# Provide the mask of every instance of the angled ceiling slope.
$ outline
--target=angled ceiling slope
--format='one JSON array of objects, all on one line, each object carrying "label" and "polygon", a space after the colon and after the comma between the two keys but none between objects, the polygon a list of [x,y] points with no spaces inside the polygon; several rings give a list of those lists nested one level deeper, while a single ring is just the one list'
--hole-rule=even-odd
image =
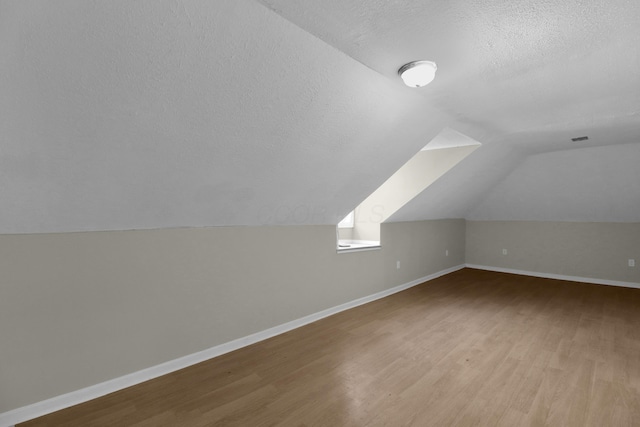
[{"label": "angled ceiling slope", "polygon": [[334,224],[446,125],[448,117],[429,106],[426,100],[356,61],[254,1],[158,1],[150,2],[69,0],[64,2],[34,1],[8,1],[0,3],[0,141],[0,233],[21,233],[227,225],[296,224]]},{"label": "angled ceiling slope", "polygon": [[424,191],[445,175],[449,173],[465,158],[470,155],[482,145],[478,142],[450,128],[445,128],[362,202],[355,208],[355,222],[351,235],[355,240],[380,241],[380,223],[385,222]]},{"label": "angled ceiling slope", "polygon": [[[640,2],[579,0],[552,2],[502,0],[427,2],[269,0],[150,2],[68,0],[63,2],[13,0],[0,3],[0,198],[0,233],[19,233],[222,225],[297,224],[335,224],[447,125],[481,142],[484,146],[391,218],[401,220],[468,216],[495,186],[532,155],[573,148],[570,136],[593,135],[589,147],[636,143],[640,134],[640,37]],[[439,72],[433,84],[418,90],[405,87],[397,76],[397,67],[415,58],[436,60]],[[540,215],[551,220],[554,210]],[[556,171],[560,181],[567,173]]]},{"label": "angled ceiling slope", "polygon": [[[484,200],[469,213],[468,218],[472,220],[545,220],[551,214],[554,219],[563,221],[616,222],[640,222],[640,168],[637,164],[640,160],[640,143],[602,147],[596,147],[538,154],[528,157],[525,162],[504,180],[494,187]],[[556,179],[560,175],[564,176],[562,180]]]},{"label": "angled ceiling slope", "polygon": [[[401,2],[328,0],[321,2],[311,1],[260,0],[278,13],[381,74],[394,80],[399,66],[411,60],[428,59],[438,63],[437,77],[428,87],[419,90],[431,106],[454,116],[451,126],[483,143],[483,147],[394,215],[392,221],[455,217],[467,217],[497,184],[523,164],[530,155],[586,147],[610,146],[640,142],[640,49],[640,3],[623,0],[571,0],[559,2],[541,2],[534,0],[431,1],[411,0]],[[535,216],[548,220],[561,219],[559,209],[547,209]],[[552,179],[560,182],[572,177],[571,171],[555,170]],[[590,140],[577,147],[570,138],[589,134]],[[603,213],[596,218],[605,222],[621,216]],[[606,185],[629,189],[627,183],[617,181]],[[566,212],[578,207],[568,198]],[[622,217],[633,217],[628,211]]]}]

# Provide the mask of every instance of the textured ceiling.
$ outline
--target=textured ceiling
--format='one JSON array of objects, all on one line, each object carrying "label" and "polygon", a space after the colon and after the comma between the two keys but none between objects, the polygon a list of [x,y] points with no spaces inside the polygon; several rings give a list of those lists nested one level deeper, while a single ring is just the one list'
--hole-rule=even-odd
[{"label": "textured ceiling", "polygon": [[[397,69],[406,62],[418,59],[434,60],[438,65],[437,78],[431,85],[418,90],[433,106],[455,118],[452,127],[482,142],[483,146],[392,217],[392,221],[450,217],[468,217],[478,203],[482,203],[493,187],[526,162],[528,156],[547,152],[617,144],[640,143],[640,36],[640,3],[632,1],[571,0],[562,2],[529,0],[439,1],[360,1],[262,0],[268,7],[374,70],[401,84],[396,77]],[[594,221],[640,221],[639,189],[637,182],[602,168],[596,157],[581,156],[583,170],[595,170],[593,193],[583,192],[556,204],[546,203],[545,194],[549,189],[534,182],[528,182],[530,204],[540,202],[544,207],[535,212],[523,209],[517,219],[564,220],[583,218]],[[601,191],[606,184],[609,203],[619,204],[624,213],[594,208],[590,215],[574,215],[577,208],[602,199]],[[562,182],[575,176],[571,170],[543,168],[548,180]],[[483,210],[482,219],[503,219],[498,209]],[[570,138],[587,134],[590,140],[576,144]],[[622,155],[622,151],[614,150],[611,155]]]},{"label": "textured ceiling", "polygon": [[360,1],[328,0],[321,2],[309,0],[262,0],[273,10],[357,60],[400,84],[396,74],[400,65],[415,59],[435,60],[438,65],[437,79],[429,86],[419,91],[435,105],[448,111],[465,123],[476,126],[483,131],[493,131],[494,136],[540,130],[555,131],[580,130],[585,126],[609,123],[614,117],[639,124],[640,53],[640,3],[627,0],[569,0],[560,2],[532,0],[432,1],[417,0],[395,1],[380,0]]},{"label": "textured ceiling", "polygon": [[[0,233],[16,233],[222,225],[297,224],[332,224],[341,219],[447,125],[479,141],[484,145],[392,217],[392,221],[449,217],[569,220],[573,211],[605,190],[617,194],[606,201],[620,206],[619,210],[594,209],[588,220],[640,220],[640,209],[624,197],[637,201],[638,188],[629,175],[608,172],[603,166],[616,164],[616,156],[627,156],[625,168],[640,163],[637,150],[606,147],[640,142],[640,3],[633,1],[426,1],[263,0],[186,1],[0,0]],[[490,210],[486,204],[496,199],[495,191],[516,191],[533,168],[540,168],[551,182],[562,182],[573,173],[553,165],[578,152],[583,171],[597,170],[594,193],[580,192],[579,199],[544,204],[546,185],[530,183],[528,197],[545,205],[527,218],[528,209]],[[417,90],[404,87],[396,73],[399,66],[417,58],[437,61],[439,74],[431,85]],[[599,145],[607,158],[582,154]],[[569,138],[588,134],[591,138],[577,147]]]},{"label": "textured ceiling", "polygon": [[0,201],[0,232],[8,233],[147,228],[185,226],[335,223],[439,132],[447,118],[427,105],[426,99],[367,68],[254,1],[179,2],[169,1],[13,1],[0,2]]}]

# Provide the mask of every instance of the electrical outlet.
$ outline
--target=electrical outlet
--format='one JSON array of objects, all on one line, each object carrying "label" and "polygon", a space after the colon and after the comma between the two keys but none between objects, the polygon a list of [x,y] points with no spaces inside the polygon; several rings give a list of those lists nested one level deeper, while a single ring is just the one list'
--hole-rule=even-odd
[{"label": "electrical outlet", "polygon": [[396,266],[397,269],[400,269],[400,261],[397,261]]},{"label": "electrical outlet", "polygon": [[448,248],[445,252],[445,256],[449,256],[449,251]]},{"label": "electrical outlet", "polygon": [[502,249],[502,255],[506,255],[508,254],[508,250],[506,249]]},{"label": "electrical outlet", "polygon": [[631,267],[635,267],[635,259],[629,259],[628,262],[628,266]]}]

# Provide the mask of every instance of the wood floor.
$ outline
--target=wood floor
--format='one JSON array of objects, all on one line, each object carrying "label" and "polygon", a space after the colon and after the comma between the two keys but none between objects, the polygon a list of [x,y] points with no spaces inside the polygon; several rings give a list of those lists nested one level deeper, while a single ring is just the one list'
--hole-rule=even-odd
[{"label": "wood floor", "polygon": [[599,426],[640,426],[640,290],[574,283],[465,269],[381,300],[342,313],[229,354],[31,422],[20,426],[274,426]]}]

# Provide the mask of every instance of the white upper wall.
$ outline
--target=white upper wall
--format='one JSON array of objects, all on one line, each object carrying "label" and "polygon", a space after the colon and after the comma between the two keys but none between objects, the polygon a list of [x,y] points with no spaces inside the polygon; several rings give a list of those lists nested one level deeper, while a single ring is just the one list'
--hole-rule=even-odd
[{"label": "white upper wall", "polygon": [[[604,146],[636,142],[640,131],[640,31],[640,2],[588,0],[553,2],[497,0],[443,2],[411,0],[401,4],[380,0],[328,1],[162,0],[149,2],[82,0],[0,0],[0,233],[21,233],[227,225],[297,224],[335,224],[448,125],[484,145],[390,218],[390,222],[467,216],[497,183],[532,154],[571,148],[571,136],[591,135],[590,146]],[[439,69],[434,83],[418,90],[404,87],[396,72],[403,63],[418,59],[436,60]],[[539,217],[558,221],[556,208],[540,212]],[[608,181],[609,187],[626,188],[627,181]],[[557,182],[571,176],[571,172],[558,170]],[[621,212],[606,218],[634,217],[635,213]]]},{"label": "white upper wall", "polygon": [[68,0],[56,1],[15,1],[0,2],[0,233],[16,233],[225,225],[292,224],[335,224],[446,125],[445,115],[430,108],[422,97],[352,59],[252,0],[153,2]]},{"label": "white upper wall", "polygon": [[[459,146],[422,150],[415,155],[358,206],[355,212],[355,226],[353,232],[353,238],[360,240],[380,241],[380,223],[385,222],[395,213],[450,170],[462,160],[478,148],[480,144],[476,143]],[[440,136],[435,139],[440,140]]]},{"label": "white upper wall", "polygon": [[491,145],[484,144],[470,154],[398,211],[391,216],[387,222],[396,222],[448,218],[465,218],[470,209],[476,204],[480,202],[486,193],[512,171],[522,160],[523,154],[509,146]]},{"label": "white upper wall", "polygon": [[552,152],[530,156],[506,178],[492,189],[486,197],[468,214],[467,219],[474,220],[523,220],[548,221],[550,217],[557,221],[626,222],[640,222],[640,142],[633,144],[589,148]]}]

